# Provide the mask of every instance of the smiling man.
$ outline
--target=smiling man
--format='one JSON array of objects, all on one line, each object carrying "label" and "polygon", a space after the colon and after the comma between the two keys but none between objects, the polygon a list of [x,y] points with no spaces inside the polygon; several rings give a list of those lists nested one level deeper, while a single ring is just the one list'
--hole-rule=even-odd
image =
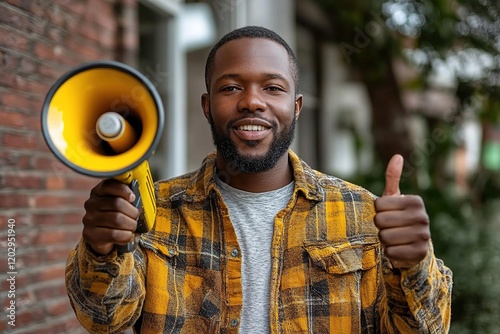
[{"label": "smiling man", "polygon": [[400,194],[398,186],[404,161],[398,154],[389,162],[385,176],[386,186],[380,199],[360,187],[312,169],[289,149],[304,98],[298,93],[299,73],[296,59],[290,47],[276,33],[261,27],[244,27],[227,34],[214,46],[207,60],[205,76],[207,92],[202,97],[202,110],[210,124],[216,151],[207,156],[198,171],[157,183],[157,215],[154,228],[141,236],[139,247],[132,253],[118,254],[113,244],[125,244],[133,238],[139,212],[132,206],[133,196],[128,187],[116,181],[106,179],[95,187],[85,205],[83,238],[69,256],[66,277],[69,297],[81,323],[92,333],[117,333],[132,326],[139,333],[444,333],[449,329],[452,276],[450,270],[434,256],[425,206],[420,196]]}]

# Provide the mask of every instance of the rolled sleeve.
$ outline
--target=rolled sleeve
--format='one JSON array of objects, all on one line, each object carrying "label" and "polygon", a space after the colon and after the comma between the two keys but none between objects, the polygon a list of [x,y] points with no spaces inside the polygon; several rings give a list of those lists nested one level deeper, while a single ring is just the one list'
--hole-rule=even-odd
[{"label": "rolled sleeve", "polygon": [[[411,268],[400,270],[394,270],[387,258],[383,258],[383,275],[385,283],[388,310],[395,318],[405,318],[407,323],[415,324],[415,333],[446,333],[449,329],[451,318],[451,304],[452,274],[451,270],[444,265],[443,262],[434,256],[432,243],[425,258],[418,264]],[[393,320],[391,326],[397,327],[398,321]]]},{"label": "rolled sleeve", "polygon": [[71,304],[81,324],[90,332],[99,332],[116,333],[132,326],[140,315],[145,296],[144,279],[144,270],[145,266],[143,254],[139,248],[133,253],[126,253],[119,256],[115,250],[107,255],[102,256],[93,252],[85,241],[81,240],[69,255],[66,271],[66,285]]}]

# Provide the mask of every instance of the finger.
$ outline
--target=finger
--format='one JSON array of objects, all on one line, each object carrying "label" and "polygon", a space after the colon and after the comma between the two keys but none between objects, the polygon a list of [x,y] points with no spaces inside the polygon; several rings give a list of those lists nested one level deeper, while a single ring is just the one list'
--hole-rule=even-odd
[{"label": "finger", "polygon": [[132,203],[135,199],[135,195],[128,185],[122,182],[120,182],[114,179],[106,179],[101,182],[95,187],[91,190],[91,195],[99,196],[103,197],[104,196],[113,196],[120,197]]},{"label": "finger", "polygon": [[92,246],[97,245],[102,245],[110,243],[115,244],[126,244],[130,241],[135,237],[134,232],[125,230],[114,229],[103,227],[95,227],[93,228],[84,228],[82,233],[83,239]]},{"label": "finger", "polygon": [[429,226],[429,216],[425,210],[404,210],[400,211],[386,211],[375,214],[374,221],[375,226],[379,229],[384,229],[400,227],[409,226]]},{"label": "finger", "polygon": [[427,254],[428,250],[428,243],[412,243],[414,244],[399,245],[391,246],[387,246],[384,250],[385,256],[391,260],[391,262],[398,261],[396,262],[416,264],[425,258]]},{"label": "finger", "polygon": [[425,207],[423,200],[420,196],[416,195],[407,195],[403,196],[386,196],[380,197],[375,200],[375,208],[376,212],[392,211],[399,210],[420,209],[424,209]]},{"label": "finger", "polygon": [[407,226],[380,230],[378,236],[380,241],[384,247],[389,247],[401,245],[405,245],[417,243],[427,243],[430,239],[430,234],[429,229],[423,225],[416,228],[413,226]]},{"label": "finger", "polygon": [[402,156],[396,153],[391,159],[388,164],[386,169],[385,178],[386,184],[382,196],[392,196],[401,194],[399,187],[399,185],[403,168],[404,160]]},{"label": "finger", "polygon": [[122,213],[114,211],[109,211],[107,212],[102,212],[97,215],[93,215],[92,213],[86,214],[83,218],[83,224],[91,229],[100,227],[101,228],[117,229],[118,230],[130,231],[132,232],[136,230],[137,226],[137,220],[129,217]]},{"label": "finger", "polygon": [[126,200],[120,197],[91,197],[84,203],[84,207],[87,213],[94,213],[98,214],[100,212],[113,211],[122,213],[127,216],[135,220],[139,217],[139,209]]}]

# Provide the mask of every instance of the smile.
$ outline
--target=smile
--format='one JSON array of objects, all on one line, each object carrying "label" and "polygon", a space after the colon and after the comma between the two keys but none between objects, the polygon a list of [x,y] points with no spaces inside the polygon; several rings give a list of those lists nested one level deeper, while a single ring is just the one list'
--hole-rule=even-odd
[{"label": "smile", "polygon": [[242,125],[237,128],[237,130],[244,131],[264,131],[266,128],[264,126],[260,125]]}]

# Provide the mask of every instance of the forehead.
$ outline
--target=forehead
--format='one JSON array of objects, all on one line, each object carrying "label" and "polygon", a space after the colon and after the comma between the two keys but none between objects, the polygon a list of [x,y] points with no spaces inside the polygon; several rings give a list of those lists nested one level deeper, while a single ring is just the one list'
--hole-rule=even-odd
[{"label": "forehead", "polygon": [[261,38],[243,38],[230,41],[220,47],[215,56],[214,63],[214,78],[224,74],[269,73],[275,73],[280,74],[292,81],[292,76],[289,57],[285,48],[280,44],[272,40]]}]

